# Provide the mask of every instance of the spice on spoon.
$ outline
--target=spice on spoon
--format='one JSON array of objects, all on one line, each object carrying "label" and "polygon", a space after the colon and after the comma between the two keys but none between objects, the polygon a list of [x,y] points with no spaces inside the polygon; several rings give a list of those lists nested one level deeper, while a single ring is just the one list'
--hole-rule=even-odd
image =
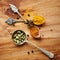
[{"label": "spice on spoon", "polygon": [[35,26],[34,26],[30,28],[30,32],[33,37],[36,38],[40,38],[39,28]]},{"label": "spice on spoon", "polygon": [[26,36],[22,31],[18,30],[16,31],[15,32],[13,36],[14,41],[13,39],[13,41],[17,44],[19,44],[25,40]]}]

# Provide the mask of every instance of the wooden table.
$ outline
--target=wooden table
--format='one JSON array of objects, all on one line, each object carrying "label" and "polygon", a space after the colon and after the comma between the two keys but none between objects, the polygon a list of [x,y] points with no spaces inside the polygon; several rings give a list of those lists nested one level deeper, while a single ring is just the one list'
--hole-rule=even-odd
[{"label": "wooden table", "polygon": [[[55,56],[52,60],[60,60],[60,0],[17,0],[19,1],[15,0],[0,0],[0,60],[50,60],[52,59],[50,59],[42,53],[36,48],[35,47],[28,44],[27,43],[22,46],[18,46],[14,45],[13,40],[12,42],[10,31],[11,33],[14,32],[16,30],[20,29],[24,31],[28,34],[29,34],[29,41],[31,41],[37,45],[55,54]],[[11,13],[10,14],[11,10],[9,13],[9,10],[8,11],[6,10],[9,9],[9,3],[15,4],[19,9],[23,9],[23,10],[31,8],[33,8],[34,11],[32,12],[35,12],[41,16],[44,16],[45,20],[45,24],[42,26],[40,28],[41,39],[38,40],[33,38],[30,34],[29,30],[26,24],[20,23],[16,23],[15,26],[10,26],[5,23],[5,19],[6,20],[11,17],[15,18],[15,20],[18,16],[17,14]],[[34,51],[32,54],[32,50]],[[28,53],[29,51],[29,55]]]}]

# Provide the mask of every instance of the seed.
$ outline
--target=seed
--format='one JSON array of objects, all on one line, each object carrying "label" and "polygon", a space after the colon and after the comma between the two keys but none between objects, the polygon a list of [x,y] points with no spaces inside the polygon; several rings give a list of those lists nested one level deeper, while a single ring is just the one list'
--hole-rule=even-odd
[{"label": "seed", "polygon": [[27,53],[30,54],[29,50]]},{"label": "seed", "polygon": [[19,19],[19,17],[16,18]]},{"label": "seed", "polygon": [[23,34],[24,33],[19,34],[22,36]]},{"label": "seed", "polygon": [[31,52],[34,53],[33,49]]},{"label": "seed", "polygon": [[17,40],[17,44],[19,44],[19,40]]},{"label": "seed", "polygon": [[30,14],[27,15],[30,17]]},{"label": "seed", "polygon": [[27,36],[28,37],[29,37],[28,33]]},{"label": "seed", "polygon": [[21,42],[23,42],[22,39]]},{"label": "seed", "polygon": [[18,34],[19,37],[22,35]]},{"label": "seed", "polygon": [[20,37],[16,36],[16,40],[17,39]]},{"label": "seed", "polygon": [[12,35],[11,31],[10,34],[11,35]]},{"label": "seed", "polygon": [[16,42],[16,39],[14,39],[14,42]]},{"label": "seed", "polygon": [[19,30],[18,33],[21,33]]},{"label": "seed", "polygon": [[52,29],[49,31],[53,31],[53,29]]},{"label": "seed", "polygon": [[16,34],[13,36],[16,37],[18,35]]}]

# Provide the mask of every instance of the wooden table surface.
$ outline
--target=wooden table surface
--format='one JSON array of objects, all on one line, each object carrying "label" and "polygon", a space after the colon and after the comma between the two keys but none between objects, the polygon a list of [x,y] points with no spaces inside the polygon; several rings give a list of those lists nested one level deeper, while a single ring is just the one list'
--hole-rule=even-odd
[{"label": "wooden table surface", "polygon": [[[31,41],[37,45],[55,54],[55,56],[52,60],[60,60],[60,0],[0,0],[0,60],[50,60],[52,59],[50,59],[42,53],[38,49],[31,45],[27,44],[27,43],[22,46],[16,46],[13,42],[11,38],[11,36],[10,31],[11,33],[14,32],[16,30],[20,29],[24,31],[28,34],[29,34],[29,41]],[[11,12],[7,11],[9,9],[9,5],[10,3],[15,4],[19,9],[23,9],[23,10],[31,8],[33,8],[34,11],[32,12],[35,12],[41,16],[44,16],[45,20],[45,24],[44,25],[40,27],[40,31],[41,39],[38,40],[33,38],[30,34],[29,30],[26,24],[20,23],[16,23],[15,26],[10,26],[5,23],[5,19],[6,20],[11,17],[15,18],[15,19],[19,16],[15,14],[10,11]],[[29,50],[30,54],[27,53]],[[33,50],[34,52],[32,53],[31,51]]]}]

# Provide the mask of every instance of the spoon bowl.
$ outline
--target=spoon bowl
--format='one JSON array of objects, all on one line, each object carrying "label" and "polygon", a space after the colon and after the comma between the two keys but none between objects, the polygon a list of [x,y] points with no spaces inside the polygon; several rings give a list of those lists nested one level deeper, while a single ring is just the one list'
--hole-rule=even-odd
[{"label": "spoon bowl", "polygon": [[[44,53],[45,55],[47,55],[49,58],[53,58],[54,57],[54,54],[36,45],[36,44],[32,43],[32,42],[27,40],[27,36],[26,36],[26,33],[23,31],[22,30],[17,30],[13,33],[12,38],[15,43],[15,44],[20,45],[24,44],[26,42],[36,47],[39,50]],[[18,36],[20,36],[18,37]],[[18,34],[19,34],[19,35]],[[22,38],[21,38],[22,37]]]},{"label": "spoon bowl", "polygon": [[[15,44],[20,45],[24,44],[26,40],[26,35],[24,31],[20,30],[17,30],[13,33],[12,38]],[[17,35],[19,35],[19,33],[23,33],[23,34],[25,38],[21,40],[19,40],[20,38],[21,37]],[[15,37],[15,35],[17,36],[19,37]],[[22,35],[21,36],[22,38]]]}]

